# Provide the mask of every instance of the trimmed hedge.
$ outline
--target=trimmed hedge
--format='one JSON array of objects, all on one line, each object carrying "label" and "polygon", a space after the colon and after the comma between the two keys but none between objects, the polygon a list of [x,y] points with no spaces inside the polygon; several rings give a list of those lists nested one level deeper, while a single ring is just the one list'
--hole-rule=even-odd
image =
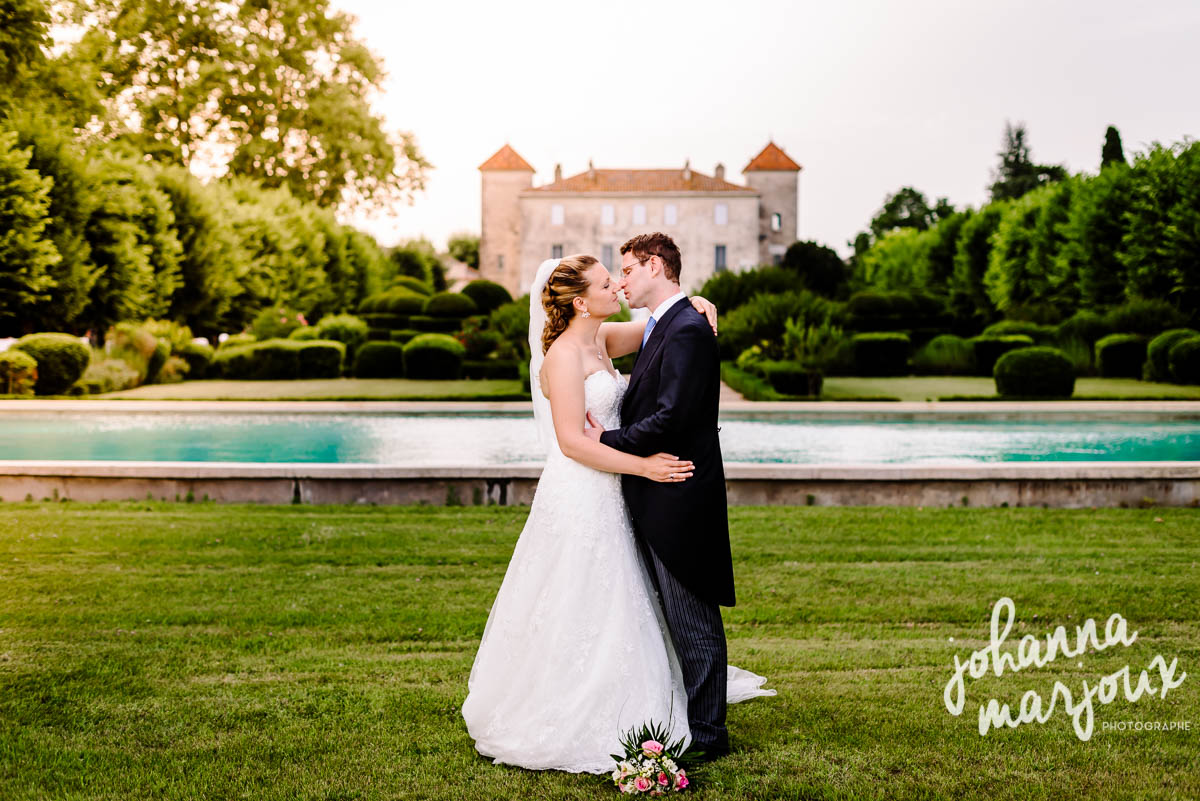
[{"label": "trimmed hedge", "polygon": [[298,341],[311,341],[319,338],[315,326],[304,326],[294,330],[288,335],[287,339]]},{"label": "trimmed hedge", "polygon": [[476,305],[479,313],[485,315],[507,303],[512,302],[513,298],[506,288],[494,282],[483,279],[476,279],[469,283],[461,290],[461,294],[470,298]]},{"label": "trimmed hedge", "polygon": [[1057,327],[1024,320],[1013,320],[1009,319],[996,322],[986,327],[980,335],[986,337],[1017,335],[1027,335],[1037,344],[1043,344],[1052,342],[1056,339]]},{"label": "trimmed hedge", "polygon": [[404,378],[403,345],[393,342],[367,341],[358,351],[354,365],[354,375],[361,378]]},{"label": "trimmed hedge", "polygon": [[1077,312],[1071,317],[1059,324],[1057,328],[1057,340],[1075,338],[1085,341],[1090,346],[1097,340],[1113,331],[1104,317],[1095,312],[1085,309]]},{"label": "trimmed hedge", "polygon": [[1187,328],[1178,328],[1163,332],[1150,341],[1147,347],[1147,357],[1142,377],[1149,381],[1167,382],[1172,380],[1169,362],[1169,354],[1174,345],[1188,338],[1200,336],[1200,332]]},{"label": "trimmed hedge", "polygon": [[1030,346],[1005,353],[995,362],[994,377],[998,394],[1002,396],[1043,397],[1070,397],[1074,391],[1075,375],[1072,362],[1063,352],[1053,347],[1041,346]]},{"label": "trimmed hedge", "polygon": [[403,346],[405,376],[414,379],[459,379],[462,374],[462,365],[466,352],[464,346],[453,337],[443,334],[430,333],[419,335]]},{"label": "trimmed hedge", "polygon": [[893,376],[906,374],[910,342],[908,335],[900,332],[872,332],[853,335],[854,361],[856,374],[862,376]]},{"label": "trimmed hedge", "polygon": [[372,327],[368,329],[368,341],[389,341],[392,332],[389,328],[381,327]]},{"label": "trimmed hedge", "polygon": [[330,340],[301,341],[276,338],[253,344],[218,350],[211,366],[222,378],[234,380],[284,380],[314,378],[334,378],[340,376],[346,347],[341,343]]},{"label": "trimmed hedge", "polygon": [[401,287],[412,291],[420,295],[427,296],[432,295],[432,289],[428,284],[413,276],[405,275],[400,275],[395,278],[393,283],[395,287]]},{"label": "trimmed hedge", "polygon": [[37,376],[37,361],[30,355],[22,351],[9,350],[5,352],[0,352],[0,393],[15,395],[33,395]]},{"label": "trimmed hedge", "polygon": [[181,357],[188,365],[188,378],[193,380],[205,378],[212,362],[215,352],[211,346],[201,343],[188,343],[179,350],[177,355]]},{"label": "trimmed hedge", "polygon": [[1116,377],[1138,378],[1142,376],[1143,366],[1147,356],[1147,342],[1144,336],[1137,334],[1118,333],[1105,336],[1094,344],[1095,362],[1099,376],[1107,378]]},{"label": "trimmed hedge", "polygon": [[367,341],[369,330],[367,323],[362,319],[356,316],[347,314],[341,314],[324,317],[317,323],[316,330],[319,339],[337,341],[345,345],[346,363],[351,363],[358,348]]},{"label": "trimmed hedge", "polygon": [[222,342],[218,343],[218,350],[226,348],[230,348],[253,344],[259,341],[254,335],[248,332],[234,334],[229,336]]},{"label": "trimmed hedge", "polygon": [[146,376],[144,383],[149,384],[158,382],[163,368],[171,354],[171,345],[169,341],[165,339],[158,339],[154,350],[151,354],[147,362]]},{"label": "trimmed hedge", "polygon": [[[769,382],[774,390],[784,395],[819,397],[823,378],[819,371],[811,371],[802,364],[794,361],[768,361],[756,362],[757,370],[762,377]],[[810,372],[814,376],[810,386]]]},{"label": "trimmed hedge", "polygon": [[460,319],[478,313],[478,308],[475,302],[468,296],[460,293],[448,292],[439,292],[428,299],[425,303],[423,310],[425,316],[440,318],[451,318]]},{"label": "trimmed hedge", "polygon": [[461,325],[461,318],[442,318],[423,315],[415,315],[409,318],[408,326],[415,330],[431,333],[453,333],[458,331]]},{"label": "trimmed hedge", "polygon": [[412,329],[402,329],[400,330],[391,330],[387,338],[389,341],[404,344],[422,333]]},{"label": "trimmed hedge", "polygon": [[426,297],[402,287],[398,287],[387,291],[380,302],[378,311],[398,315],[409,315],[421,313],[426,303]]},{"label": "trimmed hedge", "polygon": [[37,377],[35,383],[35,393],[39,395],[61,395],[81,378],[91,360],[91,351],[78,337],[65,333],[37,333],[24,336],[11,346],[12,350],[24,352],[35,360],[37,367]]},{"label": "trimmed hedge", "polygon": [[923,375],[971,375],[975,372],[974,349],[970,341],[952,334],[942,334],[925,343],[914,355],[911,360],[914,372]]},{"label": "trimmed hedge", "polygon": [[520,377],[519,365],[517,361],[509,360],[471,360],[462,362],[462,377],[469,379],[516,379]]},{"label": "trimmed hedge", "polygon": [[363,320],[370,328],[380,328],[386,330],[392,330],[405,328],[409,326],[410,315],[398,315],[385,312],[360,313],[359,318]]},{"label": "trimmed hedge", "polygon": [[1168,357],[1170,374],[1174,382],[1182,384],[1200,384],[1200,336],[1180,340],[1170,349]]},{"label": "trimmed hedge", "polygon": [[1033,339],[1027,335],[1021,334],[1013,335],[989,336],[980,335],[970,340],[974,353],[976,375],[993,375],[995,364],[1000,357],[1013,350],[1029,347],[1035,345]]}]

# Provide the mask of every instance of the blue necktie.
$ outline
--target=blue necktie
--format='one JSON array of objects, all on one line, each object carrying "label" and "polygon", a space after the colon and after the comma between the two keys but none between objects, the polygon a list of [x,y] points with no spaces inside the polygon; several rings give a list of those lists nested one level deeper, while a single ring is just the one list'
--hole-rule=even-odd
[{"label": "blue necktie", "polygon": [[642,347],[644,348],[647,341],[656,323],[655,317],[651,316],[648,320],[643,334]]}]

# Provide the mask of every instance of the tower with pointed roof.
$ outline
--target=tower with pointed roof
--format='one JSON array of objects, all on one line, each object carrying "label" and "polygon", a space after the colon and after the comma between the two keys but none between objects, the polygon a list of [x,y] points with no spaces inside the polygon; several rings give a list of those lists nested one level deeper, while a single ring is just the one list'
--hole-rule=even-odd
[{"label": "tower with pointed roof", "polygon": [[480,166],[482,190],[481,197],[483,212],[481,222],[480,253],[480,276],[505,286],[517,297],[522,293],[518,289],[520,272],[521,234],[520,226],[521,214],[519,199],[522,192],[532,187],[534,168],[509,145],[505,145]]},{"label": "tower with pointed roof", "polygon": [[759,212],[759,262],[765,264],[780,264],[788,246],[797,240],[798,206],[798,180],[801,167],[772,141],[746,165],[743,171],[747,186],[757,189],[761,197]]}]

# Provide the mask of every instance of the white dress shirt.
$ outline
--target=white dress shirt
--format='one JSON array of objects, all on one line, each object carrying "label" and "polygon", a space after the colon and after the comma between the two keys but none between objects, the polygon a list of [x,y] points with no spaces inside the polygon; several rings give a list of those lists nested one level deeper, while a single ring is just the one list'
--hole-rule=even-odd
[{"label": "white dress shirt", "polygon": [[[677,302],[685,298],[685,293],[680,291],[665,300],[655,308],[650,317],[656,325],[660,321],[664,314]],[[643,341],[643,348],[648,339],[651,331],[644,334]],[[647,328],[651,327],[648,319],[647,324]]]}]

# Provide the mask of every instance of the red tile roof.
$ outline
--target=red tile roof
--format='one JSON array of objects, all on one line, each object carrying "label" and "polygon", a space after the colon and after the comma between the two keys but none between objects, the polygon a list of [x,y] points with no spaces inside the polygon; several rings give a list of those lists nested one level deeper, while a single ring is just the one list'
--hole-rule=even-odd
[{"label": "red tile roof", "polygon": [[684,169],[594,169],[537,188],[532,191],[551,192],[611,192],[616,193],[639,192],[676,192],[683,191],[706,192],[731,192],[756,193],[755,189],[735,184],[690,170],[690,176],[685,178]]},{"label": "red tile roof", "polygon": [[514,171],[519,170],[535,172],[534,168],[527,162],[512,148],[506,144],[477,168],[481,171],[492,170],[501,170]]},{"label": "red tile roof", "polygon": [[793,160],[780,148],[770,141],[765,148],[749,162],[742,172],[755,170],[774,171],[798,171],[803,168]]}]

